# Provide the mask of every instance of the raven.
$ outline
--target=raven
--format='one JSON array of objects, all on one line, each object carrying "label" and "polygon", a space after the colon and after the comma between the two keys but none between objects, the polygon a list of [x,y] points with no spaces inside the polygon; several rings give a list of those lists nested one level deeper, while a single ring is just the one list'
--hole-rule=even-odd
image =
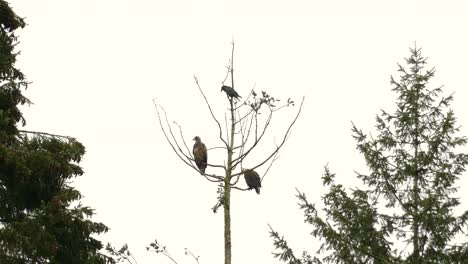
[{"label": "raven", "polygon": [[241,97],[233,88],[229,86],[224,85],[221,87],[221,91],[227,92],[226,93],[228,96],[236,99],[239,100],[241,100],[237,98]]}]

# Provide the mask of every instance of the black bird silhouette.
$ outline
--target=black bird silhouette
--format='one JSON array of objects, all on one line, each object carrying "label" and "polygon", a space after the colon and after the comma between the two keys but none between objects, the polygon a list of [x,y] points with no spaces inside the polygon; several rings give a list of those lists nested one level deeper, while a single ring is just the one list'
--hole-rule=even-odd
[{"label": "black bird silhouette", "polygon": [[242,170],[247,186],[248,184],[249,189],[255,189],[256,193],[259,194],[260,194],[261,181],[259,174],[253,170],[249,169],[244,169],[245,170]]},{"label": "black bird silhouette", "polygon": [[229,86],[224,85],[221,87],[221,91],[227,92],[225,93],[230,97],[232,97],[238,100],[240,100],[239,97],[241,97],[233,88]]}]

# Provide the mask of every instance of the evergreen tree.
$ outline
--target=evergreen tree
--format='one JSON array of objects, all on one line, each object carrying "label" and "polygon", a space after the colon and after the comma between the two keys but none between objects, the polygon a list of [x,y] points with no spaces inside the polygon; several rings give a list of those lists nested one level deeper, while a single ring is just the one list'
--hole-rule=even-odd
[{"label": "evergreen tree", "polygon": [[323,197],[325,217],[321,216],[315,206],[308,202],[304,194],[299,193],[300,207],[305,212],[305,221],[313,226],[312,235],[324,242],[319,250],[321,258],[304,254],[301,259],[296,258],[282,237],[272,229],[276,247],[283,251],[275,254],[281,260],[292,263],[468,263],[468,241],[458,242],[467,229],[468,210],[459,216],[454,215],[454,208],[459,205],[459,200],[453,195],[457,190],[455,182],[463,174],[468,161],[468,154],[458,153],[459,147],[466,144],[467,139],[456,135],[459,129],[455,124],[456,119],[453,112],[449,107],[453,96],[441,97],[441,88],[429,88],[428,83],[435,73],[435,69],[425,70],[427,58],[421,55],[420,49],[410,49],[411,55],[406,60],[407,67],[399,66],[400,78],[398,82],[391,78],[393,89],[398,95],[395,114],[391,114],[384,111],[376,117],[377,137],[368,136],[353,125],[353,136],[357,142],[357,147],[364,157],[370,172],[366,174],[357,173],[357,176],[367,188],[363,189],[353,189],[350,193],[341,185],[335,182],[334,175],[327,167],[322,178],[324,186],[330,189]]},{"label": "evergreen tree", "polygon": [[[68,264],[79,263],[96,264],[113,262],[113,260],[99,253],[102,243],[91,236],[109,230],[103,223],[95,223],[89,219],[94,214],[91,209],[78,203],[80,198],[80,192],[69,185],[70,179],[83,174],[82,168],[78,165],[85,151],[84,145],[72,138],[45,133],[22,131],[18,129],[18,122],[26,123],[18,106],[30,103],[23,95],[22,90],[27,88],[27,81],[21,71],[15,67],[16,57],[15,46],[17,42],[15,31],[25,26],[24,20],[16,15],[7,2],[0,0],[0,263],[18,264],[29,263],[64,263]],[[72,207],[71,203],[78,204]]]}]

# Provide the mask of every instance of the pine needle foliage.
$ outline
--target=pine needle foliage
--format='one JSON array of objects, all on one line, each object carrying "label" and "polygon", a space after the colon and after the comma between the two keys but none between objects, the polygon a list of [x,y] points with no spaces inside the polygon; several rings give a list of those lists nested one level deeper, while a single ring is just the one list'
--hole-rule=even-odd
[{"label": "pine needle foliage", "polygon": [[323,184],[328,190],[322,198],[324,207],[323,213],[318,211],[316,205],[309,203],[305,195],[299,192],[297,196],[305,216],[305,222],[311,224],[313,230],[311,234],[323,243],[314,258],[305,252],[302,259],[296,259],[282,237],[272,230],[276,248],[283,252],[275,255],[287,263],[408,263],[414,264],[431,263],[468,263],[468,242],[466,238],[468,211],[456,216],[454,210],[460,203],[455,194],[457,190],[456,182],[463,174],[468,161],[468,154],[457,152],[467,143],[467,137],[458,136],[459,129],[454,113],[450,107],[453,96],[443,97],[441,88],[430,88],[429,83],[435,73],[434,68],[427,70],[427,59],[421,55],[421,48],[410,48],[410,56],[405,60],[406,66],[398,65],[399,80],[391,79],[393,90],[397,94],[396,109],[393,114],[383,111],[376,118],[377,137],[364,133],[353,124],[352,129],[353,136],[357,143],[357,148],[364,158],[370,173],[357,173],[357,178],[362,181],[364,188],[348,189],[335,181],[335,175],[326,167],[322,178]]},{"label": "pine needle foliage", "polygon": [[96,264],[115,263],[115,260],[101,253],[102,243],[92,236],[109,231],[104,224],[91,221],[94,211],[78,202],[82,196],[79,191],[70,186],[70,180],[83,174],[79,163],[85,152],[84,146],[74,138],[39,132],[20,130],[18,126],[26,122],[19,108],[30,101],[22,94],[29,84],[23,74],[15,65],[18,53],[15,49],[17,42],[17,31],[25,26],[24,20],[17,15],[6,1],[0,0],[0,264],[50,264],[54,263],[83,264]]}]

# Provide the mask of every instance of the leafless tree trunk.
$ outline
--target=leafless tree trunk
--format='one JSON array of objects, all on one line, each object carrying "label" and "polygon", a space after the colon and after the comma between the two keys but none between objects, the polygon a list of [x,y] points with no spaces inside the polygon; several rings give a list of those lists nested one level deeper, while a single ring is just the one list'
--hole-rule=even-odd
[{"label": "leafless tree trunk", "polygon": [[[294,106],[294,101],[289,99],[278,107],[280,100],[273,97],[263,91],[259,95],[252,89],[249,94],[243,102],[236,102],[237,99],[228,96],[230,121],[225,116],[225,129],[222,128],[221,123],[214,113],[212,107],[199,83],[195,76],[196,85],[204,99],[210,113],[219,130],[219,138],[227,155],[225,165],[213,164],[208,161],[206,173],[201,173],[194,164],[194,158],[183,136],[182,129],[176,122],[179,134],[177,136],[167,117],[167,114],[162,106],[154,102],[160,127],[166,139],[176,154],[183,162],[197,171],[209,181],[218,183],[220,187],[217,204],[212,208],[215,213],[220,206],[224,206],[224,226],[225,264],[231,264],[232,255],[230,206],[231,202],[231,193],[233,189],[245,191],[249,188],[241,188],[237,185],[242,174],[243,162],[253,150],[257,148],[272,120],[273,113],[285,107]],[[261,160],[249,168],[253,170],[267,165],[261,178],[262,181],[275,161],[280,150],[288,138],[292,128],[299,116],[303,105],[304,97],[296,114],[284,133],[280,142],[276,143],[275,148]],[[231,87],[235,89],[234,78],[234,43],[232,43],[232,53],[226,76],[222,84],[224,84],[230,75]],[[207,173],[208,168],[224,170],[224,175],[211,174]],[[267,114],[259,116],[263,111]]]}]

